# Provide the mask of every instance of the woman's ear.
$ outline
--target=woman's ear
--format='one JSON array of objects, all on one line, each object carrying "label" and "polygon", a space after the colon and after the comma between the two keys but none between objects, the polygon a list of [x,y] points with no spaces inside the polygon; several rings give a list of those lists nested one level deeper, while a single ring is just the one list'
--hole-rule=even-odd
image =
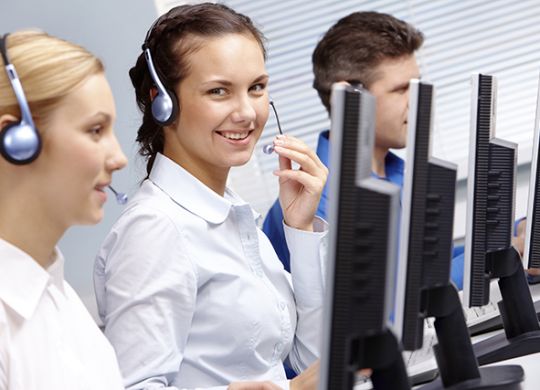
[{"label": "woman's ear", "polygon": [[16,122],[20,121],[20,119],[10,114],[4,114],[0,116],[0,130],[9,125]]}]

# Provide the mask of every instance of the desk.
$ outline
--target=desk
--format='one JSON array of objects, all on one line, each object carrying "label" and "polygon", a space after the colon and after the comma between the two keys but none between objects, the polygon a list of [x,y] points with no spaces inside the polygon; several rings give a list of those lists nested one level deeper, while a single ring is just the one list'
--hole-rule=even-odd
[{"label": "desk", "polygon": [[510,359],[505,361],[491,364],[489,366],[505,365],[514,364],[522,366],[524,370],[525,374],[525,378],[522,384],[522,390],[533,390],[540,389],[540,353],[539,353],[529,355],[517,358]]},{"label": "desk", "polygon": [[[529,355],[500,362],[491,364],[488,366],[505,365],[520,365],[523,369],[525,373],[525,378],[521,385],[523,390],[533,390],[540,389],[540,353]],[[496,281],[492,281],[490,287],[490,300],[497,301],[501,299],[501,294],[498,285]],[[533,301],[540,301],[540,284],[529,285]],[[496,334],[503,332],[503,330],[499,330],[472,337],[472,342],[473,344]],[[434,357],[432,359],[425,362],[420,368],[419,372],[423,372],[435,367],[436,367],[436,363]],[[372,389],[371,384],[369,381],[368,383],[360,384],[354,387],[354,390],[363,390]],[[414,387],[414,389],[420,389],[423,385]]]},{"label": "desk", "polygon": [[[486,366],[509,365],[520,365],[523,369],[525,373],[525,378],[521,385],[522,390],[535,390],[540,389],[540,353],[525,356],[491,364]],[[355,386],[354,390],[363,390],[372,389],[371,382]],[[473,342],[475,342],[488,337],[499,332],[499,331],[479,336],[473,338]],[[421,389],[423,385],[413,387],[415,389]]]}]

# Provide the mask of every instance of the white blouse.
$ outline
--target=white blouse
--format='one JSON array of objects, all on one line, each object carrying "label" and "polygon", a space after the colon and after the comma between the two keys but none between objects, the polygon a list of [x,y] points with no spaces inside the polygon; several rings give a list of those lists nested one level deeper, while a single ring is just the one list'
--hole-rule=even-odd
[{"label": "white blouse", "polygon": [[287,274],[268,239],[256,225],[257,215],[249,206],[228,188],[223,198],[216,194],[178,165],[162,155],[158,155],[150,175],[126,208],[106,239],[95,263],[95,285],[100,315],[105,325],[105,333],[115,348],[126,385],[129,389],[180,388],[206,388],[225,389],[229,382],[245,380],[270,380],[288,390],[282,362],[287,358],[294,369],[303,370],[319,356],[323,293],[326,222],[316,219],[316,232],[307,232],[285,227],[286,236],[291,252],[292,274]]},{"label": "white blouse", "polygon": [[0,390],[68,390],[123,389],[119,368],[113,349],[96,325],[77,295],[63,278],[64,259],[57,249],[53,264],[46,271],[25,252],[0,238]]}]

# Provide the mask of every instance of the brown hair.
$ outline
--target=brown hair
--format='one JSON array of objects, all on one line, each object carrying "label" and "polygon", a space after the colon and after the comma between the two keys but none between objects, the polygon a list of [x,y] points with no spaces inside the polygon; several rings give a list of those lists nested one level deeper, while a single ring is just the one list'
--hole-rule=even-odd
[{"label": "brown hair", "polygon": [[376,12],[355,12],[341,19],[329,29],[318,44],[312,56],[314,79],[313,86],[317,91],[324,106],[330,113],[330,95],[331,87],[334,82],[353,80],[360,83],[367,88],[376,80],[375,68],[385,59],[393,59],[412,54],[422,45],[424,38],[422,33],[409,24],[390,15]]},{"label": "brown hair", "polygon": [[[152,53],[154,66],[160,78],[166,89],[173,91],[180,82],[188,76],[189,70],[189,55],[199,49],[204,43],[204,38],[215,37],[233,33],[251,35],[260,45],[264,58],[266,59],[263,34],[256,28],[250,18],[237,12],[222,4],[204,3],[200,4],[177,6],[156,20],[149,33],[145,43]],[[150,91],[154,87],[143,52],[138,58],[135,66],[129,70],[129,74],[136,93],[137,104],[143,115],[142,123],[139,128],[136,140],[139,144],[139,154],[147,158],[147,173],[149,174],[157,153],[163,152],[164,144],[164,136],[163,127],[154,122],[151,111],[151,104]]]},{"label": "brown hair", "polygon": [[[38,128],[46,122],[48,114],[57,107],[62,98],[78,87],[85,80],[91,75],[104,71],[102,62],[92,54],[82,47],[36,30],[22,30],[10,34],[7,38],[7,53],[18,74],[34,120]],[[13,115],[20,118],[21,114],[16,97],[5,72],[0,70],[0,113]]]}]

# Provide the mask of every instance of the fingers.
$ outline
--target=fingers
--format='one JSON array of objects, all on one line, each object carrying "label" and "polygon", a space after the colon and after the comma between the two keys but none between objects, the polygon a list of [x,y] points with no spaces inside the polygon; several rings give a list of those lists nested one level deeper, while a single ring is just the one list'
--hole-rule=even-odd
[{"label": "fingers", "polygon": [[319,194],[324,186],[325,182],[325,178],[320,177],[311,175],[310,174],[300,170],[286,169],[288,170],[279,170],[274,172],[275,175],[279,177],[282,184],[288,180],[292,180],[297,182],[301,184],[304,188],[304,190],[311,194]]},{"label": "fingers", "polygon": [[540,269],[538,268],[531,268],[526,270],[529,275],[534,276],[540,276]]},{"label": "fingers", "polygon": [[370,377],[372,375],[373,371],[372,369],[366,368],[368,369],[363,369],[359,371],[359,375],[366,377]]},{"label": "fingers", "polygon": [[236,382],[232,383],[228,386],[228,390],[284,390],[278,386],[273,383],[267,381],[265,382]]},{"label": "fingers", "polygon": [[[274,172],[275,175],[280,177],[280,182],[284,183],[288,180],[295,180],[306,186],[310,193],[322,191],[328,175],[328,170],[313,150],[312,150],[303,142],[293,137],[287,136],[278,136],[274,142],[275,146],[274,150],[278,153],[280,167],[279,171]],[[300,170],[293,170],[291,160],[300,166]]]},{"label": "fingers", "polygon": [[[317,169],[326,170],[326,168],[314,151],[305,144],[305,143],[294,137],[290,136],[278,135],[274,141],[275,148],[274,149],[279,155],[295,162],[299,164],[303,170],[314,173]],[[290,166],[281,166],[282,159],[280,158],[280,168],[289,170]]]}]

